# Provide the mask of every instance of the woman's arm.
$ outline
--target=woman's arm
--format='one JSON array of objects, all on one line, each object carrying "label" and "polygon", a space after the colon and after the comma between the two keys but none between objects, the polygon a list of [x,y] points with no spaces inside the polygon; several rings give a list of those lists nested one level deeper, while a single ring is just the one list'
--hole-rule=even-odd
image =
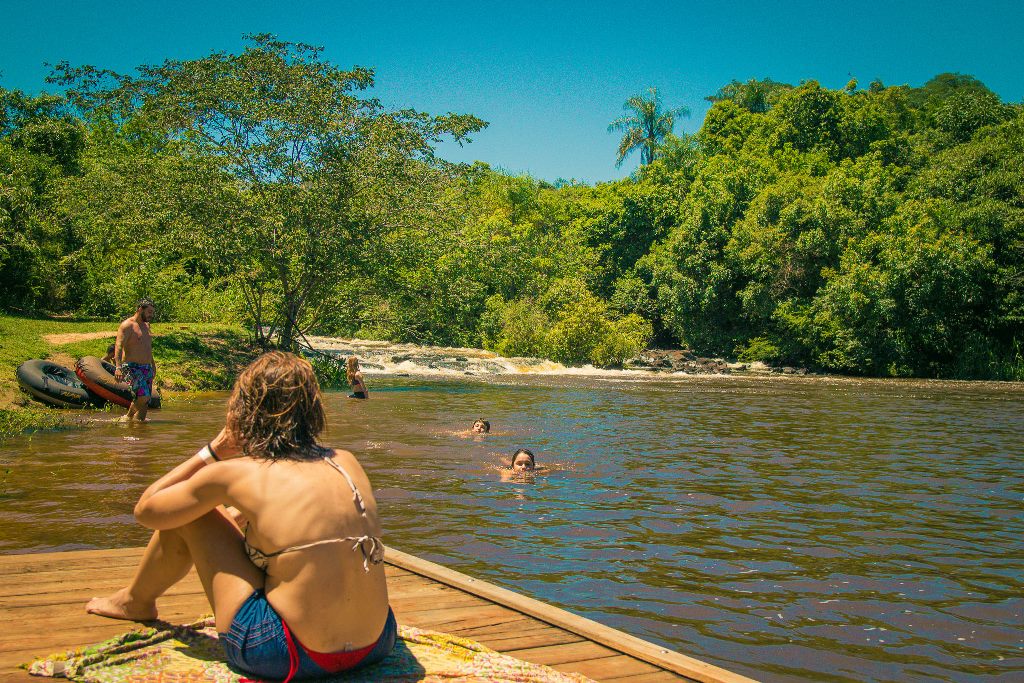
[{"label": "woman's arm", "polygon": [[[161,529],[177,528],[196,519],[218,505],[224,502],[223,497],[230,479],[226,479],[223,464],[215,462],[209,471],[201,450],[148,487],[142,495],[135,507],[135,516],[140,523],[150,528]],[[225,460],[238,457],[239,452],[226,430],[222,430],[209,446],[216,459]]]},{"label": "woman's arm", "polygon": [[[136,505],[134,511],[136,519],[144,526],[155,530],[174,529],[194,521],[217,506],[229,502],[226,496],[228,479],[222,470],[228,467],[226,463],[216,463],[208,468],[200,459],[198,469],[191,470],[199,456],[194,456],[148,488]],[[187,477],[173,482],[173,478],[187,472]]]}]

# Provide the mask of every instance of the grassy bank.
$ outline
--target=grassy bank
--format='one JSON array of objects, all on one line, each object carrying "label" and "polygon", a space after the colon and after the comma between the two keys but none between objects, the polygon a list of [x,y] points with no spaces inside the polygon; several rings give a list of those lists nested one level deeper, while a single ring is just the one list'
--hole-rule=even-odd
[{"label": "grassy bank", "polygon": [[[79,425],[90,412],[47,408],[29,399],[19,390],[15,374],[18,364],[32,358],[45,358],[72,368],[77,358],[87,355],[103,356],[108,345],[114,341],[118,322],[79,322],[0,315],[0,437],[43,429],[65,428]],[[154,353],[158,370],[156,384],[163,392],[212,390],[229,388],[237,374],[257,354],[241,327],[221,324],[191,323],[154,323],[152,327],[154,338]]]}]

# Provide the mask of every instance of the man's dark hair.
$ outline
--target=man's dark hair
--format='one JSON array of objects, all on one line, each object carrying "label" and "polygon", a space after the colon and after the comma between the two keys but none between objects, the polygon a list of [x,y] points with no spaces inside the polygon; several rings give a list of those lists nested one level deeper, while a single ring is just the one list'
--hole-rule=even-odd
[{"label": "man's dark hair", "polygon": [[116,347],[115,344],[110,344],[107,348],[107,353],[109,354],[114,352]]},{"label": "man's dark hair", "polygon": [[138,302],[137,306],[137,310],[147,307],[155,307],[155,305],[151,299],[147,298],[141,298]]}]

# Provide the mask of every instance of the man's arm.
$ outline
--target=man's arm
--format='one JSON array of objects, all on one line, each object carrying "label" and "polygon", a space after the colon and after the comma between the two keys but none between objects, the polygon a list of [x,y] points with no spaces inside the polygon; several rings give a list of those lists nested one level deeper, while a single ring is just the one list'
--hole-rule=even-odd
[{"label": "man's arm", "polygon": [[147,334],[149,339],[149,359],[155,376],[157,370],[157,366],[153,349],[153,342],[152,327],[150,323],[145,323],[146,327]]},{"label": "man's arm", "polygon": [[119,326],[115,342],[115,350],[113,359],[115,368],[115,380],[120,381],[122,380],[122,375],[121,366],[123,362],[125,325],[123,323]]}]

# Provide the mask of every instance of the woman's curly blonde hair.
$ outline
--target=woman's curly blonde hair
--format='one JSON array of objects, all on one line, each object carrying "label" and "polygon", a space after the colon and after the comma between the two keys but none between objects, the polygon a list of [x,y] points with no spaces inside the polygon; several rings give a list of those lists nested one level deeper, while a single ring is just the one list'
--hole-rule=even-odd
[{"label": "woman's curly blonde hair", "polygon": [[271,351],[257,358],[239,375],[228,403],[226,426],[245,455],[265,459],[310,459],[321,456],[323,449],[316,440],[325,427],[325,418],[319,385],[312,367],[309,362],[293,354],[279,351]]}]

